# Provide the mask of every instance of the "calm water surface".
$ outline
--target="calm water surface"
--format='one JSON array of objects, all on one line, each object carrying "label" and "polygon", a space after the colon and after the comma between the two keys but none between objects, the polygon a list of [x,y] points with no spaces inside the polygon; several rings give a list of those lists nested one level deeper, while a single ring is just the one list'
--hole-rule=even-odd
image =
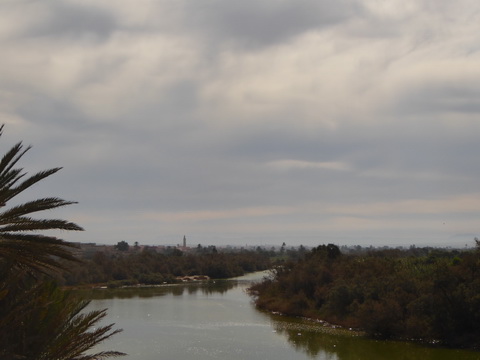
[{"label": "calm water surface", "polygon": [[92,300],[90,309],[108,309],[107,324],[113,323],[124,330],[94,350],[115,350],[129,353],[124,359],[141,360],[175,359],[182,360],[224,359],[233,360],[270,360],[314,359],[331,360],[378,360],[382,359],[397,360],[467,360],[480,359],[480,353],[442,349],[435,349],[402,342],[388,342],[369,340],[343,330],[333,330],[308,321],[273,315],[257,311],[245,291],[252,277],[205,284],[180,285],[138,289],[96,290],[87,294]]}]

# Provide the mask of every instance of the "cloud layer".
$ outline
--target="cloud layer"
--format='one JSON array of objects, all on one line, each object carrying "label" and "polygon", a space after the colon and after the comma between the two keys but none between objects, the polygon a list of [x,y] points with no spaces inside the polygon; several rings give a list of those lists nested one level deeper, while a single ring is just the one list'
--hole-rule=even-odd
[{"label": "cloud layer", "polygon": [[107,2],[71,0],[40,2],[21,0],[1,3],[0,115],[6,125],[3,149],[19,140],[35,145],[23,166],[32,171],[62,165],[63,172],[38,187],[38,192],[78,200],[79,204],[65,211],[65,216],[85,227],[87,232],[67,236],[71,240],[113,243],[122,240],[144,243],[178,243],[185,233],[192,242],[223,244],[234,242],[241,244],[279,243],[312,245],[334,241],[341,244],[434,244],[463,246],[479,234],[478,139],[480,132],[480,44],[480,4],[467,0],[455,2],[418,0],[380,2],[373,0],[312,1],[302,0],[224,2],[219,0],[185,1],[148,0]]}]

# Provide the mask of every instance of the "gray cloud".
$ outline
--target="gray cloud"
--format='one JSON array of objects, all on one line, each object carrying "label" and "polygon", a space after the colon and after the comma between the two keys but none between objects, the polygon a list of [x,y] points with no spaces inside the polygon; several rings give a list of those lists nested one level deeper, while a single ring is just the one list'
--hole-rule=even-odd
[{"label": "gray cloud", "polygon": [[[456,234],[477,234],[479,169],[476,154],[478,126],[478,47],[475,35],[479,27],[470,5],[461,1],[453,9],[444,1],[434,7],[423,1],[379,3],[366,0],[330,2],[296,1],[227,3],[218,1],[187,2],[141,1],[119,1],[112,5],[90,1],[34,4],[20,2],[15,6],[6,6],[0,36],[3,52],[0,64],[0,113],[7,125],[2,146],[21,139],[34,146],[23,165],[31,171],[61,165],[64,171],[37,188],[38,192],[80,201],[79,205],[65,211],[65,215],[85,227],[88,232],[72,235],[72,240],[114,242],[121,239],[146,243],[166,242],[184,234],[198,242],[278,243],[279,237],[293,243],[315,244],[319,242],[396,244],[466,242]],[[25,21],[15,21],[22,13]],[[436,227],[447,220],[448,226]]]},{"label": "gray cloud", "polygon": [[402,98],[397,102],[398,112],[400,113],[421,115],[441,114],[448,112],[454,114],[478,114],[480,111],[480,105],[478,101],[480,94],[480,87],[477,82],[469,84],[470,80],[466,79],[455,84],[447,83],[422,84],[421,88],[411,90]]},{"label": "gray cloud", "polygon": [[[26,29],[24,35],[31,37],[64,37],[76,39],[83,37],[92,37],[99,40],[104,40],[110,36],[116,27],[115,19],[112,15],[98,8],[72,2],[54,1],[49,4],[44,4],[45,8],[37,10],[40,14],[39,21]],[[30,11],[35,11],[36,9],[32,6]]]},{"label": "gray cloud", "polygon": [[290,38],[311,30],[318,30],[343,22],[362,8],[356,1],[344,0],[335,2],[303,0],[292,2],[286,1],[258,3],[252,0],[233,3],[215,0],[196,2],[186,5],[190,8],[186,22],[198,28],[203,32],[207,31],[210,38],[219,40],[227,43],[232,42],[247,47],[257,47],[275,45],[289,40]]}]

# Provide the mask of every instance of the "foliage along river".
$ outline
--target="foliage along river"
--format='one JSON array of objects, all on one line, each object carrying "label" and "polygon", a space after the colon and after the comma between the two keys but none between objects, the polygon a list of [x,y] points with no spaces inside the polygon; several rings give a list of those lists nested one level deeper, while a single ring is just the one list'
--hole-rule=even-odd
[{"label": "foliage along river", "polygon": [[183,360],[223,359],[234,360],[276,360],[311,359],[334,360],[378,360],[382,359],[397,360],[471,360],[480,358],[480,352],[432,348],[404,342],[370,340],[345,330],[327,328],[309,321],[270,314],[256,310],[245,291],[254,277],[250,276],[201,284],[178,285],[144,288],[130,288],[111,290],[94,290],[87,295],[92,299],[89,309],[109,309],[104,324],[116,323],[115,328],[123,328],[122,332],[98,346],[94,351],[109,350],[121,351],[129,354],[123,359],[140,360],[176,359]]}]

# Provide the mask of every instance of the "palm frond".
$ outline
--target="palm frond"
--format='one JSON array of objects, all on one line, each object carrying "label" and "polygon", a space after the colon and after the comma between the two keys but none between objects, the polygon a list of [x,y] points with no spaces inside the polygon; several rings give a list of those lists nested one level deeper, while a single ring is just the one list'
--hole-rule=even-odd
[{"label": "palm frond", "polygon": [[[79,358],[92,359],[96,359],[97,354],[87,355],[83,355],[87,351],[122,330],[112,330],[113,324],[97,327],[93,327],[104,318],[106,314],[106,310],[97,310],[86,313],[83,312],[90,301],[76,299],[70,292],[62,292],[60,301],[57,304],[62,304],[61,308],[55,307],[56,303],[50,306],[54,310],[51,315],[43,319],[42,324],[43,328],[48,331],[54,323],[55,332],[48,344],[43,350],[39,360],[45,359],[70,360]],[[101,356],[106,357],[119,356],[124,353],[113,352],[104,352]]]},{"label": "palm frond", "polygon": [[113,357],[125,356],[126,354],[121,352],[113,351],[103,351],[105,352],[101,352],[90,355],[84,355],[79,357],[75,357],[75,358],[71,360],[100,360],[108,358]]},{"label": "palm frond", "polygon": [[29,146],[23,150],[23,146],[22,142],[19,142],[10,149],[2,158],[0,162],[0,177],[5,176],[22,157],[25,153],[31,149],[31,146]]},{"label": "palm frond", "polygon": [[38,235],[32,235],[4,233],[0,235],[0,258],[8,259],[12,263],[14,267],[45,273],[52,271],[57,271],[61,269],[65,269],[67,266],[59,261],[61,259],[69,261],[78,262],[79,260],[73,255],[71,250],[77,246],[54,237]]},{"label": "palm frond", "polygon": [[0,314],[13,311],[17,316],[10,321],[10,329],[0,326],[1,333],[0,338],[0,358],[13,358],[20,355],[28,359],[47,360],[71,360],[83,358],[88,359],[104,358],[123,355],[122,353],[113,351],[89,355],[85,355],[86,351],[120,331],[112,330],[113,324],[105,326],[97,326],[98,322],[105,316],[105,310],[99,310],[83,313],[89,302],[78,298],[72,292],[62,291],[54,282],[40,282],[29,287],[27,292],[18,291],[14,302],[6,303],[0,310]]},{"label": "palm frond", "polygon": [[[76,203],[53,197],[42,198],[7,208],[7,202],[40,181],[59,171],[60,167],[38,172],[30,176],[21,168],[14,167],[31,147],[24,147],[20,141],[10,149],[0,160],[0,208],[6,208],[0,215],[0,359],[75,360],[96,360],[125,354],[114,351],[106,351],[91,355],[84,354],[99,343],[122,330],[113,330],[113,324],[105,326],[95,326],[105,317],[105,310],[83,313],[89,302],[77,298],[70,293],[59,289],[56,283],[46,280],[52,277],[52,271],[63,269],[68,265],[62,260],[79,261],[71,251],[78,246],[58,238],[36,233],[48,230],[67,230],[79,231],[84,230],[75,223],[59,219],[37,219],[30,217],[30,214],[70,205]],[[4,126],[0,124],[0,136],[2,135]]]},{"label": "palm frond", "polygon": [[23,169],[14,169],[5,174],[0,177],[0,189],[2,189],[2,197],[4,197],[10,194],[11,190],[10,189],[22,178],[27,174],[23,173],[22,174]]},{"label": "palm frond", "polygon": [[20,216],[46,210],[49,210],[68,205],[76,204],[78,202],[71,201],[67,201],[54,197],[49,197],[30,201],[25,203],[11,208],[1,213],[0,214],[0,225],[5,224]]},{"label": "palm frond", "polygon": [[74,223],[63,220],[55,219],[39,220],[27,217],[20,217],[10,224],[4,226],[0,226],[0,234],[4,232],[21,232],[43,230],[55,230],[53,229],[62,230],[76,230],[81,231],[83,229]]},{"label": "palm frond", "polygon": [[[18,185],[14,187],[17,182],[27,174],[18,173],[15,178],[11,179],[11,174],[6,174],[10,180],[7,187],[3,189],[0,193],[0,204],[4,204],[19,194],[33,185],[49,176],[51,176],[63,168],[60,167],[47,170],[41,171],[35,174],[24,180]],[[0,177],[0,183],[2,182],[1,179],[1,174]]]}]

